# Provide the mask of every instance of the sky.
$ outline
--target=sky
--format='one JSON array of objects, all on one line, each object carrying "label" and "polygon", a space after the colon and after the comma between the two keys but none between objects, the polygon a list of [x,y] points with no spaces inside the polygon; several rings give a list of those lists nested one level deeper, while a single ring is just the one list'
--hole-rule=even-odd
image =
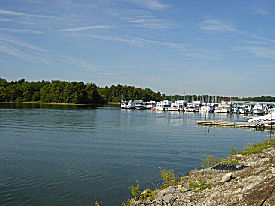
[{"label": "sky", "polygon": [[269,0],[207,0],[69,0],[0,0],[0,78],[4,78],[9,81],[23,78],[28,81],[55,80],[93,82],[101,87],[119,84],[151,89],[168,95],[201,94],[245,97],[270,95],[275,97],[275,0]]}]

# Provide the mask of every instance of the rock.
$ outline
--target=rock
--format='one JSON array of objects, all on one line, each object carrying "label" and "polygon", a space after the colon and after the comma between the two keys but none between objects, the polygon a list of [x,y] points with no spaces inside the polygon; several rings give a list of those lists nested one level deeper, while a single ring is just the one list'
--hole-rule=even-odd
[{"label": "rock", "polygon": [[229,182],[232,178],[232,173],[230,173],[232,172],[228,173],[222,177],[221,183],[222,182]]},{"label": "rock", "polygon": [[172,194],[168,194],[163,197],[163,201],[166,203],[173,203],[174,202],[174,198]]}]

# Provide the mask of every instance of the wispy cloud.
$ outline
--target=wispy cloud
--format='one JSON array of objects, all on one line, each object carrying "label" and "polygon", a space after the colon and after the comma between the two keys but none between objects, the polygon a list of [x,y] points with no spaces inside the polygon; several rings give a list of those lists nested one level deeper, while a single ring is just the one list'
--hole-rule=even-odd
[{"label": "wispy cloud", "polygon": [[146,16],[144,17],[128,20],[129,23],[134,23],[136,26],[144,28],[153,29],[168,29],[172,27],[172,24],[170,24],[161,19],[154,18],[150,16]]},{"label": "wispy cloud", "polygon": [[61,29],[57,31],[62,32],[70,32],[83,31],[87,30],[100,29],[109,29],[114,27],[107,25],[90,25],[92,26],[79,27],[75,28]]},{"label": "wispy cloud", "polygon": [[92,65],[84,61],[77,59],[73,57],[71,57],[61,54],[57,54],[58,57],[60,57],[60,60],[68,64],[72,65],[86,69],[93,71],[101,70],[99,68]]},{"label": "wispy cloud", "polygon": [[162,3],[158,0],[125,0],[128,2],[133,3],[140,6],[144,7],[151,10],[162,10],[170,7],[169,5]]},{"label": "wispy cloud", "polygon": [[57,19],[58,17],[53,16],[49,16],[41,15],[31,14],[19,12],[12,11],[6,10],[0,10],[0,15],[16,16],[23,17],[29,17],[40,18],[44,18]]},{"label": "wispy cloud", "polygon": [[15,38],[4,36],[0,35],[0,41],[9,43],[10,44],[22,47],[33,50],[39,52],[45,52],[49,50],[45,49],[44,49],[30,44],[19,40]]},{"label": "wispy cloud", "polygon": [[226,24],[218,20],[214,20],[208,19],[210,20],[206,20],[200,23],[199,26],[202,30],[217,31],[237,31],[232,25]]},{"label": "wispy cloud", "polygon": [[14,29],[4,28],[0,28],[0,31],[7,31],[17,33],[23,33],[38,34],[42,34],[42,32],[33,30],[29,30],[21,29],[23,30]]},{"label": "wispy cloud", "polygon": [[0,34],[0,53],[3,53],[28,62],[53,65],[62,62],[63,64],[65,63],[69,65],[72,65],[79,68],[83,68],[92,71],[100,70],[99,68],[92,65],[86,62],[73,57],[67,56],[54,51],[49,49],[44,49],[30,44],[19,40],[14,38],[2,36]]},{"label": "wispy cloud", "polygon": [[10,45],[5,44],[1,43],[0,44],[0,52],[8,55],[13,56],[20,59],[28,62],[35,63],[49,64],[49,62],[43,58],[36,56],[31,55],[21,50]]},{"label": "wispy cloud", "polygon": [[254,54],[255,55],[259,57],[271,59],[271,60],[275,61],[275,48],[260,47],[254,46],[249,46],[245,47],[242,47],[238,49],[243,50],[244,50]]},{"label": "wispy cloud", "polygon": [[256,11],[256,14],[263,16],[265,16],[269,15],[269,12],[267,10],[260,8],[252,7],[252,9],[255,13]]}]

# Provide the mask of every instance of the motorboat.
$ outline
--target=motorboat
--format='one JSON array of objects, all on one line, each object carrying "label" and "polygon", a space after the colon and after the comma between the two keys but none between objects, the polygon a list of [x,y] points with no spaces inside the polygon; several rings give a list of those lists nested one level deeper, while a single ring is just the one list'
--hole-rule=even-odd
[{"label": "motorboat", "polygon": [[252,122],[267,123],[275,123],[275,108],[272,108],[269,114],[267,114],[263,116],[258,116],[248,120],[248,122]]}]

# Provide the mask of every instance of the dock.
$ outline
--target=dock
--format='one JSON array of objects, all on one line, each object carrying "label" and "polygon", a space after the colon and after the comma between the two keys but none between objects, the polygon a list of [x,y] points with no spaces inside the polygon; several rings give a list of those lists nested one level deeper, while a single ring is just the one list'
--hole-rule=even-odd
[{"label": "dock", "polygon": [[275,129],[275,122],[264,123],[254,122],[235,122],[219,120],[198,120],[197,123],[198,125],[205,126],[211,126],[228,127],[246,128],[255,128],[260,129],[258,128],[267,129]]}]

